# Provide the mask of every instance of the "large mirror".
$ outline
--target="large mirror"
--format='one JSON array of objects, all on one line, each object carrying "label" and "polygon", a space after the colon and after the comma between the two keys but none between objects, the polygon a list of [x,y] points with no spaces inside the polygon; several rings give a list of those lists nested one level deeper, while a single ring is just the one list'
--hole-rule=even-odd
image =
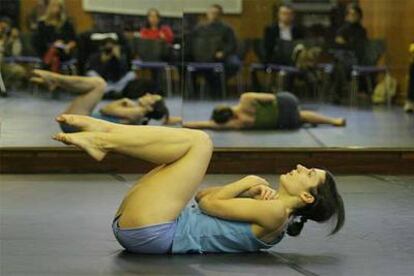
[{"label": "large mirror", "polygon": [[[185,9],[183,18],[185,49],[185,83],[183,112],[184,126],[207,129],[218,147],[409,147],[414,146],[413,131],[413,116],[405,112],[412,110],[412,104],[406,99],[405,92],[412,93],[406,82],[410,60],[411,27],[408,17],[396,17],[397,12],[406,12],[410,5],[410,1],[399,1],[391,4],[386,1],[362,0],[358,1],[336,0],[317,0],[311,1],[295,0],[281,1],[269,0],[257,1],[242,0],[238,1],[201,1],[203,9],[197,7]],[[391,31],[398,26],[407,26],[397,32]]]},{"label": "large mirror", "polygon": [[[339,0],[178,0],[174,1],[114,0],[0,0],[0,95],[0,147],[37,147],[62,146],[49,138],[61,129],[54,118],[62,112],[88,115],[114,122],[141,124],[162,124],[181,127],[181,118],[185,127],[208,129],[217,147],[266,148],[282,147],[309,148],[352,147],[411,148],[414,144],[413,116],[409,112],[413,110],[414,92],[411,66],[414,53],[411,32],[414,27],[409,12],[414,7],[411,1]],[[56,74],[45,73],[45,69]]]},{"label": "large mirror", "polygon": [[50,138],[59,131],[75,131],[79,128],[65,122],[55,123],[55,117],[62,113],[87,115],[112,122],[134,124],[180,125],[181,107],[182,31],[182,1],[153,1],[77,0],[1,0],[0,5],[1,92],[0,107],[0,116],[1,124],[0,147],[37,147],[62,146]]}]

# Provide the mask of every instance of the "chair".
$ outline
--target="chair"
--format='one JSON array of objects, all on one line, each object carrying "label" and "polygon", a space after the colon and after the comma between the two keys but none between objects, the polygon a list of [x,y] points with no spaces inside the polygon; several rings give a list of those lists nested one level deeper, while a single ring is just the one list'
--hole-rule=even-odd
[{"label": "chair", "polygon": [[[281,91],[286,89],[285,84],[287,76],[295,75],[300,73],[300,70],[294,66],[286,64],[265,63],[265,52],[263,42],[260,38],[253,41],[253,48],[256,55],[261,62],[259,63],[252,63],[249,68],[250,78],[250,86],[252,86],[252,82],[253,76],[256,72],[261,71],[265,72],[267,76],[266,85],[265,89],[269,91],[272,90],[272,80],[274,73],[277,73],[278,83],[278,88],[276,92]],[[292,53],[288,54],[288,49],[295,44],[292,42],[283,41],[281,47],[286,49],[282,52],[286,54],[290,58]],[[282,58],[286,61],[286,56]]]},{"label": "chair", "polygon": [[[219,75],[220,81],[221,94],[223,98],[227,96],[226,81],[226,76],[224,63],[215,61],[215,55],[219,48],[221,43],[221,38],[216,36],[211,36],[209,37],[199,37],[188,39],[189,50],[192,61],[185,64],[186,84],[186,88],[185,90],[187,95],[193,95],[195,91],[194,86],[193,75],[198,72],[211,72],[215,73]],[[205,90],[205,85],[201,85],[201,97],[204,98]]]},{"label": "chair", "polygon": [[165,61],[168,59],[170,48],[169,50],[169,46],[166,42],[159,40],[154,40],[137,38],[133,38],[130,42],[131,44],[131,48],[134,54],[138,55],[139,58],[132,60],[132,70],[143,70],[148,69],[152,70],[163,71],[165,75],[165,83],[168,97],[169,95],[170,97],[173,93],[172,89],[173,85],[172,75],[174,70],[177,70],[175,66],[172,65]]},{"label": "chair", "polygon": [[[350,102],[352,106],[355,102],[359,88],[359,81],[361,77],[365,77],[366,81],[367,81],[369,93],[372,94],[373,90],[373,85],[370,77],[375,74],[380,73],[387,73],[389,69],[385,66],[377,66],[377,62],[386,50],[386,46],[384,40],[366,40],[364,47],[364,58],[360,62],[361,65],[353,65],[351,72],[351,81]],[[388,93],[387,104],[389,108],[391,105],[391,97],[390,93]]]}]

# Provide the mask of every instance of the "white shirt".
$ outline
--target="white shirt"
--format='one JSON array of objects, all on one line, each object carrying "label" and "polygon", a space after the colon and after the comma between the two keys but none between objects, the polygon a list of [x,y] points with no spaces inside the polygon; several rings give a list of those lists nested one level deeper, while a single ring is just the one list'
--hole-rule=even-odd
[{"label": "white shirt", "polygon": [[279,24],[279,37],[280,39],[288,41],[292,41],[292,28],[291,26],[287,26],[282,24]]}]

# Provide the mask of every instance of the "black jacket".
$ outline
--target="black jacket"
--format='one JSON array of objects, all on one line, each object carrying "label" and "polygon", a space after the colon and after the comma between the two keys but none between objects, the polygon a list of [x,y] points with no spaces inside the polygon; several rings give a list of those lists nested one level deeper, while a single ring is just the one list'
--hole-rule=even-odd
[{"label": "black jacket", "polygon": [[223,51],[225,58],[232,54],[236,53],[237,47],[237,41],[234,32],[231,27],[224,23],[220,21],[208,24],[204,24],[197,26],[191,34],[190,42],[191,46],[191,55],[195,61],[209,62],[215,60],[214,54],[218,51]]},{"label": "black jacket", "polygon": [[70,21],[67,20],[58,28],[48,25],[43,21],[38,22],[37,32],[34,37],[34,44],[38,53],[42,57],[46,53],[52,43],[53,43],[57,40],[62,40],[65,42],[74,41],[78,40],[73,26]]},{"label": "black jacket", "polygon": [[[275,48],[280,41],[280,32],[279,25],[277,24],[273,24],[273,25],[266,27],[264,31],[264,41],[265,61],[268,62],[272,62],[273,56],[273,55]],[[299,27],[294,25],[292,28],[292,39],[293,41],[297,40],[305,38],[304,37],[304,31]]]}]

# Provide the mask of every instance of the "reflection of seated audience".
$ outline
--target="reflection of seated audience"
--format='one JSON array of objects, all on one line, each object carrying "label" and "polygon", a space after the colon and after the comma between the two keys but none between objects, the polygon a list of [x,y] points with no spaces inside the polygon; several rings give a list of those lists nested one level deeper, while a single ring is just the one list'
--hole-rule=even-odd
[{"label": "reflection of seated audience", "polygon": [[278,15],[278,21],[274,24],[265,28],[264,35],[265,61],[269,63],[274,63],[288,65],[292,65],[291,55],[293,48],[293,42],[300,39],[304,39],[304,33],[302,29],[294,24],[294,11],[291,6],[285,5],[279,6]]},{"label": "reflection of seated audience", "polygon": [[[240,59],[236,56],[237,44],[235,34],[232,28],[221,20],[221,16],[223,15],[223,8],[219,5],[211,5],[206,14],[207,21],[199,24],[191,34],[191,39],[190,43],[192,59],[197,62],[220,62],[224,63],[227,78],[236,74],[240,67]],[[208,72],[205,75],[213,90],[218,91],[220,90],[219,79],[214,73]]]},{"label": "reflection of seated audience", "polygon": [[174,35],[172,30],[169,25],[161,24],[161,16],[158,10],[152,7],[147,13],[147,21],[145,25],[140,30],[140,37],[144,39],[162,40],[170,44],[174,41]]},{"label": "reflection of seated audience", "polygon": [[20,37],[19,32],[17,28],[12,28],[11,21],[8,17],[0,18],[0,53],[1,73],[5,83],[8,85],[21,85],[25,78],[25,69],[21,65],[11,62],[4,63],[4,57],[12,57],[21,55],[22,51],[22,43]]},{"label": "reflection of seated audience", "polygon": [[408,81],[407,98],[404,106],[404,110],[409,113],[412,113],[414,110],[414,43],[410,45],[410,49],[409,49],[411,57],[409,70]]},{"label": "reflection of seated audience", "polygon": [[44,16],[38,23],[37,32],[35,36],[35,45],[39,54],[43,59],[44,62],[52,71],[56,72],[60,71],[62,61],[67,61],[72,57],[76,44],[76,36],[74,28],[67,18],[64,8],[63,2],[60,0],[50,0],[48,7]]},{"label": "reflection of seated audience", "polygon": [[312,111],[304,111],[300,110],[298,99],[292,94],[288,92],[281,92],[276,95],[264,93],[255,93],[249,92],[242,95],[239,102],[236,106],[220,105],[214,108],[210,121],[185,122],[183,127],[203,129],[296,129],[300,128],[302,124],[306,123],[315,124],[327,124],[335,126],[345,126],[346,120],[342,118],[335,118],[327,117]]},{"label": "reflection of seated audience", "polygon": [[101,76],[108,84],[104,92],[111,97],[116,97],[116,94],[120,94],[130,81],[135,79],[135,74],[129,71],[128,61],[126,56],[121,47],[114,38],[109,37],[103,40],[100,51],[91,55],[87,63],[87,76]]},{"label": "reflection of seated audience", "polygon": [[347,6],[345,21],[344,25],[338,29],[336,39],[335,38],[336,43],[344,48],[353,52],[360,63],[363,59],[364,51],[364,44],[367,39],[367,33],[361,22],[363,16],[362,9],[356,5],[352,4]]},{"label": "reflection of seated audience", "polygon": [[30,31],[36,31],[38,26],[38,22],[44,15],[46,11],[46,9],[48,5],[48,0],[37,0],[36,6],[33,8],[27,16],[26,21],[27,26]]}]

